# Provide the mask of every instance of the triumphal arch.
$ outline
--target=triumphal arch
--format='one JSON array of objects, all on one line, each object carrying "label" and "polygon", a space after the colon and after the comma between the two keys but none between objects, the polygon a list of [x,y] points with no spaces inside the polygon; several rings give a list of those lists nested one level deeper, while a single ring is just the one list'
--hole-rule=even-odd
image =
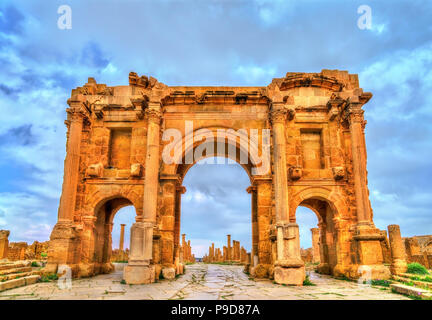
[{"label": "triumphal arch", "polygon": [[251,218],[253,268],[258,268],[278,283],[301,285],[305,276],[304,264],[300,257],[299,231],[295,215],[297,206],[306,206],[316,213],[319,223],[320,272],[355,279],[367,273],[371,278],[383,279],[391,276],[383,261],[382,247],[383,233],[374,226],[367,184],[366,151],[364,134],[365,124],[362,107],[373,95],[360,89],[357,75],[337,70],[323,70],[319,73],[287,73],[285,77],[275,79],[266,87],[220,87],[168,86],[151,77],[139,76],[132,71],[129,75],[129,85],[113,87],[98,83],[91,77],[84,86],[73,89],[67,111],[67,153],[64,165],[64,178],[57,223],[52,230],[47,271],[56,272],[58,265],[68,265],[76,278],[113,271],[110,261],[113,217],[120,208],[132,204],[136,211],[136,221],[131,228],[131,244],[129,261],[124,271],[125,282],[133,284],[153,282],[161,268],[173,276],[181,270],[182,258],[179,252],[181,197],[185,191],[182,182],[189,168],[201,159],[217,156],[227,157],[239,163],[249,175],[251,184],[247,191],[251,194],[252,207]]}]

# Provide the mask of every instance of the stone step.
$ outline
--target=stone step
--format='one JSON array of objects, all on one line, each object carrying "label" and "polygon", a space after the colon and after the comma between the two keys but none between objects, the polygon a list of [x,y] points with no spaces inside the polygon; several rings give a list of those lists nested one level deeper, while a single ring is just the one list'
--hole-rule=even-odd
[{"label": "stone step", "polygon": [[32,267],[19,267],[17,268],[9,269],[0,271],[0,276],[11,274],[18,273],[20,273],[32,271]]},{"label": "stone step", "polygon": [[432,290],[432,282],[421,281],[419,280],[414,280],[408,277],[404,276],[400,276],[394,275],[393,278],[394,279],[398,281],[411,282],[416,286],[423,287],[425,287]]},{"label": "stone step", "polygon": [[39,275],[30,275],[30,276],[14,279],[2,282],[0,282],[0,292],[6,290],[15,288],[32,284],[36,283],[40,277]]},{"label": "stone step", "polygon": [[397,292],[405,295],[412,296],[420,297],[426,299],[431,299],[432,297],[432,292],[427,290],[411,286],[400,284],[391,284],[390,287],[393,290]]},{"label": "stone step", "polygon": [[17,278],[34,275],[40,275],[41,273],[41,271],[37,270],[33,271],[32,271],[20,273],[16,273],[0,276],[0,281],[4,281],[11,280]]},{"label": "stone step", "polygon": [[9,263],[0,264],[0,271],[12,269],[23,267],[27,267],[30,265],[27,263],[13,263],[7,262]]},{"label": "stone step", "polygon": [[398,274],[398,276],[409,277],[407,278],[413,277],[417,277],[423,279],[427,277],[430,277],[428,278],[432,277],[431,275],[422,275],[414,274],[404,273],[400,273],[402,274]]}]

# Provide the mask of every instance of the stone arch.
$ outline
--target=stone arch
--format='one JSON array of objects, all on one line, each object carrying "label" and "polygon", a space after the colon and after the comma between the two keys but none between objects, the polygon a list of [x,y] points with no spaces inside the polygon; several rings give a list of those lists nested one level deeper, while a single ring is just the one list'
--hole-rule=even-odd
[{"label": "stone arch", "polygon": [[83,217],[83,227],[82,248],[83,260],[91,267],[81,270],[82,274],[87,275],[112,272],[114,268],[111,262],[112,244],[112,234],[113,220],[116,213],[122,208],[128,206],[133,206],[137,216],[142,209],[142,197],[138,194],[141,187],[133,186],[124,186],[118,185],[116,186],[109,186],[97,187],[89,193],[86,199],[85,208],[86,211]]},{"label": "stone arch", "polygon": [[316,210],[311,208],[309,204],[303,202],[310,199],[315,199],[327,202],[334,211],[334,219],[338,220],[345,216],[346,216],[346,205],[343,197],[332,189],[327,187],[318,187],[312,186],[304,188],[293,195],[290,201],[290,219],[295,220],[295,214],[296,210],[299,205],[306,206],[317,214]]},{"label": "stone arch", "polygon": [[[205,129],[210,131],[215,139],[214,141],[195,141],[191,135],[185,135],[175,143],[174,149],[181,147],[182,152],[174,157],[174,163],[168,164],[162,162],[161,173],[165,175],[172,175],[179,174],[183,177],[190,168],[200,160],[210,157],[225,157],[237,162],[244,168],[251,179],[255,171],[259,171],[262,167],[265,171],[264,165],[258,156],[259,152],[259,144],[254,143],[248,136],[240,132],[239,135],[233,134],[234,128],[221,126],[204,126],[197,128],[193,131],[193,136],[199,131]],[[202,156],[198,159],[194,159],[193,163],[186,164],[185,161],[186,154],[195,151],[197,147],[207,143],[214,143],[214,154]],[[224,153],[220,154],[216,144],[217,140],[216,139],[218,130],[226,130],[226,137],[224,145]],[[236,151],[236,158],[225,151],[228,146],[234,146]],[[240,159],[242,155],[247,157],[247,164],[241,163]],[[243,148],[246,143],[248,147],[248,149]],[[240,138],[240,142],[236,140]]]},{"label": "stone arch", "polygon": [[344,200],[334,189],[327,187],[317,187],[311,186],[303,189],[294,194],[291,203],[290,217],[291,221],[295,221],[295,216],[298,206],[303,206],[309,208],[316,214],[318,219],[319,239],[320,263],[318,267],[319,272],[327,274],[333,274],[336,267],[340,262],[342,254],[340,248],[344,246],[341,242],[342,237],[337,237],[340,230],[340,220],[345,214],[345,209]]},{"label": "stone arch", "polygon": [[[134,207],[138,216],[142,210],[142,196],[139,194],[142,194],[142,186],[137,187],[137,186],[134,187],[117,185],[116,186],[112,186],[107,190],[104,188],[97,188],[94,192],[90,193],[87,197],[85,206],[87,215],[94,216],[98,209],[107,202],[111,200],[118,199],[127,199]],[[121,207],[117,208],[120,209]]]}]

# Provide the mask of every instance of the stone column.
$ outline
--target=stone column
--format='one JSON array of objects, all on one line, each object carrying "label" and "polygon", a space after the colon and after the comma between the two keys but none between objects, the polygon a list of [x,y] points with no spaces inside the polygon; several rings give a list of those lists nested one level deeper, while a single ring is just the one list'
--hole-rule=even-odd
[{"label": "stone column", "polygon": [[188,263],[189,262],[191,261],[191,244],[190,240],[188,240],[187,245]]},{"label": "stone column", "polygon": [[252,242],[251,255],[253,259],[252,263],[255,267],[258,262],[258,244],[259,240],[258,233],[258,227],[257,206],[257,187],[255,186],[251,186],[247,188],[247,192],[251,194],[251,198],[252,218],[251,217],[252,225]]},{"label": "stone column", "polygon": [[277,283],[295,285],[302,285],[305,278],[305,274],[304,263],[301,258],[300,250],[299,231],[298,225],[294,222],[290,222],[288,202],[288,187],[286,157],[286,136],[285,127],[287,119],[292,120],[294,117],[294,109],[288,109],[283,103],[272,103],[271,118],[273,134],[274,185],[277,237],[277,259],[274,270],[274,278]]},{"label": "stone column", "polygon": [[136,217],[136,221],[131,228],[131,238],[129,262],[124,271],[124,279],[129,284],[139,284],[150,283],[154,281],[154,266],[150,265],[152,258],[153,230],[156,220],[157,201],[159,181],[159,158],[160,140],[161,106],[159,102],[150,102],[146,111],[146,115],[148,123],[147,132],[147,150],[145,166],[145,171],[143,203],[143,214]]},{"label": "stone column", "polygon": [[319,239],[320,235],[319,234],[319,228],[311,228],[312,238],[312,249],[313,257],[312,262],[314,263],[318,263],[320,262],[320,258]]},{"label": "stone column", "polygon": [[269,272],[272,262],[272,248],[270,234],[270,224],[272,219],[273,211],[272,178],[267,176],[265,177],[254,177],[254,183],[257,187],[257,210],[258,248],[257,252],[258,258],[254,266],[262,270],[266,269]]},{"label": "stone column", "polygon": [[382,264],[384,259],[382,253],[381,242],[383,238],[379,230],[374,225],[372,221],[371,207],[369,200],[367,184],[366,157],[366,151],[364,135],[364,128],[365,122],[363,118],[364,111],[360,108],[364,105],[360,102],[360,98],[353,97],[346,110],[348,116],[351,141],[353,171],[355,198],[356,202],[357,222],[354,238],[357,243],[358,258],[359,256],[357,277],[367,277],[370,279],[388,279],[391,275],[390,270]]},{"label": "stone column", "polygon": [[240,242],[238,241],[236,241],[235,245],[236,261],[240,261]]},{"label": "stone column", "polygon": [[349,124],[351,140],[353,171],[355,192],[356,200],[357,220],[359,224],[369,224],[371,221],[371,215],[367,188],[366,165],[366,149],[364,144],[363,129],[364,123],[363,114],[364,112],[361,108],[361,103],[351,103],[348,109],[349,118]]},{"label": "stone column", "polygon": [[119,251],[122,252],[123,252],[124,248],[124,236],[125,228],[125,224],[121,224],[120,226],[121,226],[120,236],[119,245]]},{"label": "stone column", "polygon": [[5,259],[7,259],[9,243],[8,238],[10,231],[8,230],[0,230],[0,260]]},{"label": "stone column", "polygon": [[81,140],[84,119],[85,115],[81,108],[81,102],[77,101],[69,101],[70,108],[67,109],[68,117],[67,122],[69,126],[67,144],[67,152],[64,164],[64,177],[58,213],[58,223],[72,223],[76,200],[76,196],[79,172]]},{"label": "stone column", "polygon": [[401,236],[399,225],[389,225],[388,228],[389,240],[391,252],[392,261],[390,269],[392,274],[399,274],[407,272],[407,266],[405,254],[405,248]]},{"label": "stone column", "polygon": [[177,186],[176,189],[175,211],[174,233],[174,250],[177,260],[177,255],[179,254],[180,250],[180,244],[181,214],[181,196],[186,192],[186,188],[183,186]]},{"label": "stone column", "polygon": [[60,264],[66,264],[71,267],[74,274],[77,272],[77,263],[79,259],[78,254],[71,254],[71,252],[77,252],[76,247],[80,241],[77,230],[75,229],[73,221],[76,202],[76,198],[79,174],[80,156],[82,133],[86,111],[82,101],[70,99],[68,100],[69,108],[66,110],[68,115],[66,122],[68,129],[67,136],[66,157],[64,163],[64,176],[62,188],[62,194],[60,200],[58,212],[58,220],[51,233],[47,266],[45,268],[46,272],[53,273],[57,272],[57,266]]},{"label": "stone column", "polygon": [[227,261],[233,260],[232,259],[232,255],[231,240],[231,235],[227,235]]}]

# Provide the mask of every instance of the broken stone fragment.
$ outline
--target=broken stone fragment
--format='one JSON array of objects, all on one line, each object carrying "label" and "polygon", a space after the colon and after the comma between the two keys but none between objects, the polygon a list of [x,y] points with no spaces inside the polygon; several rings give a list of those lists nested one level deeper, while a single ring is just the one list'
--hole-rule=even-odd
[{"label": "broken stone fragment", "polygon": [[88,167],[87,170],[87,175],[91,177],[102,177],[103,169],[103,164],[101,163],[96,163],[98,164],[93,164]]}]

